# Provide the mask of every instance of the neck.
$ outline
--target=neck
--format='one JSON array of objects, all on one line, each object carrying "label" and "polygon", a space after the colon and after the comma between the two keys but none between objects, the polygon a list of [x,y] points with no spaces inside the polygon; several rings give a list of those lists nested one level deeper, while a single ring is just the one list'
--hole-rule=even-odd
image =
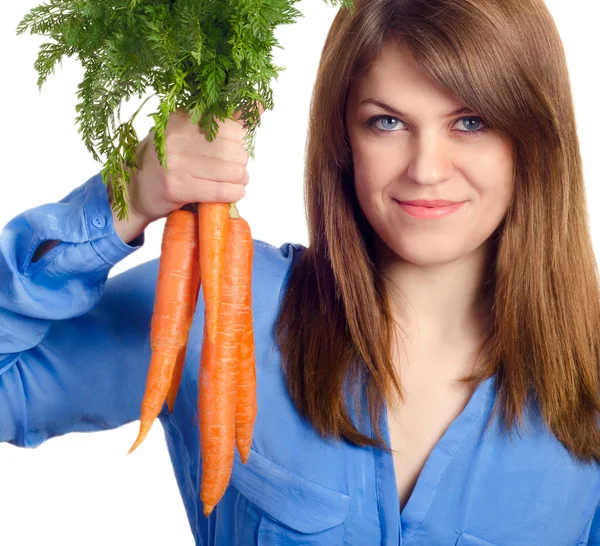
[{"label": "neck", "polygon": [[402,333],[402,337],[416,348],[433,349],[450,346],[458,347],[481,342],[489,333],[488,316],[491,304],[490,299],[482,290],[490,259],[490,247],[488,242],[469,255],[452,262],[427,266],[416,265],[402,259],[381,244],[378,249],[378,259],[381,270],[388,282],[391,293],[392,311]]}]

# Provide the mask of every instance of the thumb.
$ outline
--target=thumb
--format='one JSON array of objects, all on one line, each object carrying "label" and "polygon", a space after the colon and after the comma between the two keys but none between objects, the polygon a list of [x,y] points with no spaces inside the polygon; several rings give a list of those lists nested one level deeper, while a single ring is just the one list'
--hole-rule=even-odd
[{"label": "thumb", "polygon": [[[234,113],[233,118],[234,120],[243,124],[243,122],[241,119],[241,111],[238,110]],[[261,116],[264,112],[264,108],[262,104],[263,103],[258,103],[258,108]]]}]

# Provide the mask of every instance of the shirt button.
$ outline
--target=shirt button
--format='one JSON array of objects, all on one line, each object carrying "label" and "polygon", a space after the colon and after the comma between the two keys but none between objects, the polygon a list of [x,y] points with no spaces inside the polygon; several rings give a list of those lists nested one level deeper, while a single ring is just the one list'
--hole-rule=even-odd
[{"label": "shirt button", "polygon": [[96,215],[92,217],[91,222],[94,227],[99,228],[103,228],[105,225],[105,220],[103,216],[99,215]]}]

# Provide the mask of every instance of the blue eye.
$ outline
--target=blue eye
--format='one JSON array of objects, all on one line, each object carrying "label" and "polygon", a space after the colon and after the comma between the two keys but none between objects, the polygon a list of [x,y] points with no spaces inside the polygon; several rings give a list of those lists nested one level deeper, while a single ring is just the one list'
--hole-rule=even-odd
[{"label": "blue eye", "polygon": [[398,118],[395,118],[391,116],[384,115],[380,115],[372,118],[367,122],[367,127],[372,127],[376,131],[381,133],[386,132],[395,132],[384,129],[380,129],[379,127],[373,127],[377,122],[381,120],[394,120],[399,121]]},{"label": "blue eye", "polygon": [[468,117],[463,117],[458,119],[457,121],[467,120],[471,121],[475,120],[477,121],[477,125],[478,127],[482,125],[483,125],[483,128],[480,128],[473,131],[460,131],[470,134],[475,134],[479,133],[484,132],[487,128],[481,117],[475,116],[466,116]]},{"label": "blue eye", "polygon": [[[374,125],[381,120],[395,120],[396,123],[401,122],[399,119],[388,115],[379,115],[367,120],[366,126],[371,128],[378,133],[389,133],[398,132],[387,128],[389,129],[382,129]],[[477,135],[486,131],[488,129],[480,116],[467,116],[457,119],[457,122],[468,120],[470,125],[472,125],[473,120],[477,120],[476,126],[479,126],[483,124],[483,128],[476,128],[476,130],[459,130],[459,132],[469,135]]]}]

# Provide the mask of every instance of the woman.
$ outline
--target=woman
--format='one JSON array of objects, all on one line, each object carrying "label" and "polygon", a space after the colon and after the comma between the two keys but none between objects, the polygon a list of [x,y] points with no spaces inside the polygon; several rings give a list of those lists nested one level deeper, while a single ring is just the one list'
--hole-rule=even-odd
[{"label": "woman", "polygon": [[[442,545],[600,545],[599,396],[599,289],[588,226],[581,162],[566,63],[558,32],[542,0],[361,0],[354,11],[340,10],[327,37],[313,98],[306,170],[309,246],[286,244],[279,249],[255,240],[253,300],[259,410],[250,458],[244,466],[237,455],[229,489],[208,519],[201,514],[196,392],[204,306],[200,298],[190,334],[185,372],[174,414],[160,413],[181,494],[197,544]],[[0,234],[0,370],[0,440],[32,447],[48,438],[74,431],[113,428],[137,419],[150,357],[148,340],[157,270],[157,259],[106,280],[111,266],[143,245],[145,226],[189,202],[240,200],[247,182],[242,127],[228,119],[211,147],[182,111],[169,122],[170,173],[161,171],[151,145],[140,148],[141,168],[131,183],[129,221],[117,221],[99,174],[57,203],[21,213]],[[422,207],[414,200],[452,201],[447,207]]]}]

